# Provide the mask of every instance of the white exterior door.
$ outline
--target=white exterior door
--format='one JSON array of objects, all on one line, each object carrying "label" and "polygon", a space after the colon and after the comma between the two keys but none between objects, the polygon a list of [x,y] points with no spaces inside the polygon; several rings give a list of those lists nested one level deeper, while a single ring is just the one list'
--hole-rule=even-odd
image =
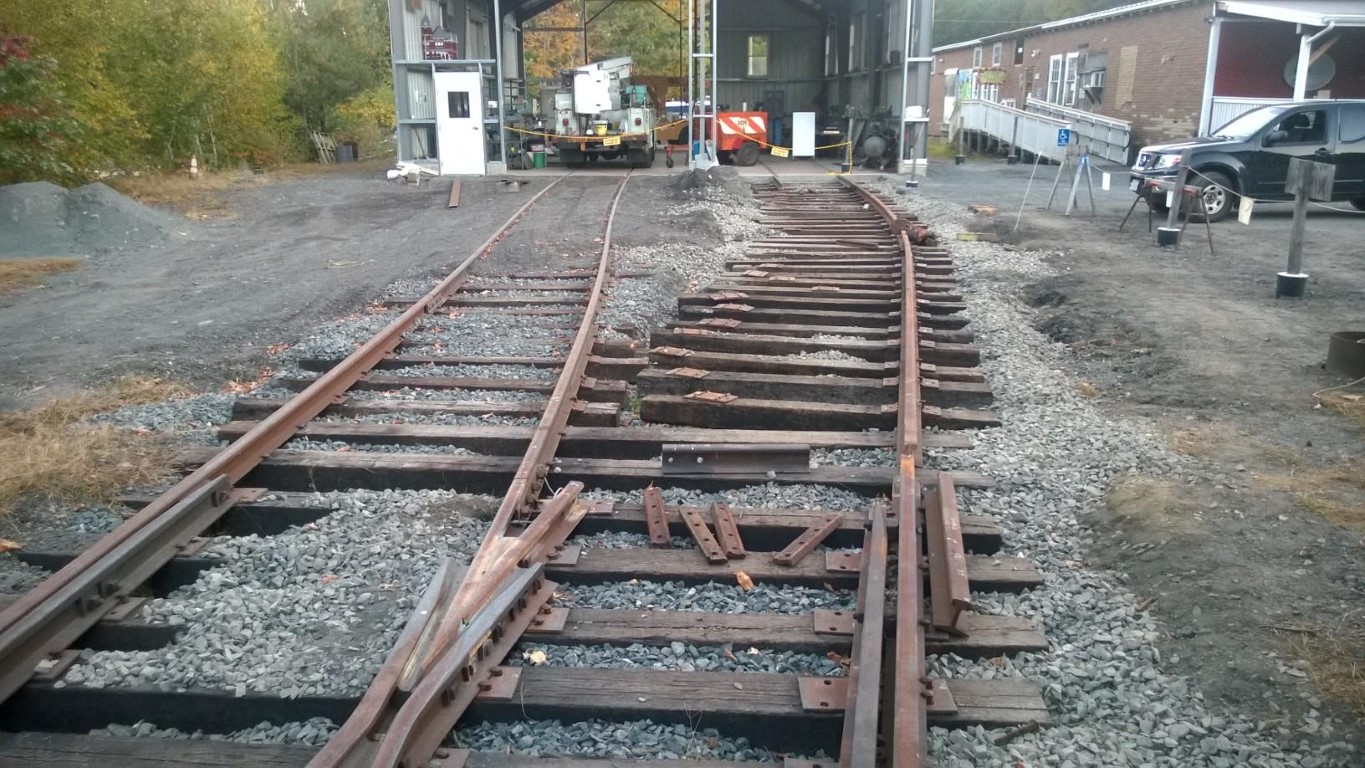
[{"label": "white exterior door", "polygon": [[481,175],[485,173],[485,144],[480,76],[477,72],[438,72],[434,74],[436,98],[437,139],[440,170],[441,175]]}]

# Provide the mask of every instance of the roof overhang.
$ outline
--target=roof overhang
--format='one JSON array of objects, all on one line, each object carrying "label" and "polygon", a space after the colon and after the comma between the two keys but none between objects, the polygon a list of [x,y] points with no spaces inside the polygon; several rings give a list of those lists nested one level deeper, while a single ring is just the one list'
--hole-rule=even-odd
[{"label": "roof overhang", "polygon": [[1220,0],[1217,7],[1220,14],[1250,17],[1316,27],[1325,27],[1330,24],[1338,27],[1365,26],[1365,0],[1245,0]]}]

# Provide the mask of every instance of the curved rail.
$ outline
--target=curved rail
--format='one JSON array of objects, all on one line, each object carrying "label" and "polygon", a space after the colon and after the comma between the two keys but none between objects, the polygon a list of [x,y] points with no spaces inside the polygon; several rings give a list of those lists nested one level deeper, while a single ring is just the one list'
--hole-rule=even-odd
[{"label": "curved rail", "polygon": [[896,593],[894,666],[890,678],[891,728],[888,765],[892,768],[916,768],[927,763],[927,700],[932,694],[932,684],[927,683],[922,615],[922,575],[918,564],[921,547],[917,527],[919,488],[915,469],[922,456],[918,311],[913,253],[908,233],[908,221],[899,217],[879,197],[842,176],[840,180],[853,189],[895,230],[903,257],[900,345],[899,416],[896,434],[898,472],[893,487],[892,507],[898,523]]},{"label": "curved rail", "polygon": [[[329,406],[337,403],[362,376],[395,350],[404,335],[426,315],[437,310],[466,281],[469,268],[496,245],[527,211],[569,174],[558,177],[529,200],[493,234],[424,297],[341,362],[243,436],[223,450],[0,613],[0,702],[9,697],[32,677],[37,664],[50,655],[59,652],[97,622],[141,583],[127,575],[158,567],[235,502],[230,488]],[[150,536],[144,531],[154,527],[158,533]]]},{"label": "curved rail", "polygon": [[[621,179],[607,213],[597,274],[583,318],[549,401],[511,484],[455,595],[425,618],[426,628],[406,630],[354,713],[309,765],[315,768],[338,766],[421,766],[431,759],[485,682],[553,592],[553,585],[541,578],[542,561],[572,532],[586,510],[576,502],[582,484],[571,483],[539,506],[533,522],[517,536],[506,535],[511,522],[533,511],[563,436],[577,391],[581,387],[594,337],[596,318],[609,272],[614,216],[631,173]],[[382,740],[374,741],[375,729],[383,726],[386,713],[391,716]],[[418,648],[422,636],[431,637],[428,649]]]}]

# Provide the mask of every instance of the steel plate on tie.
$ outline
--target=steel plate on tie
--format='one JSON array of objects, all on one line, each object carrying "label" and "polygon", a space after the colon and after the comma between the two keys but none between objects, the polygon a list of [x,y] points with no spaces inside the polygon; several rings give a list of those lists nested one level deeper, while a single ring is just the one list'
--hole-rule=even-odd
[{"label": "steel plate on tie", "polygon": [[685,357],[693,354],[692,350],[669,346],[661,346],[650,349],[650,352],[661,355],[672,357]]},{"label": "steel plate on tie", "polygon": [[570,609],[561,607],[553,608],[543,606],[531,623],[527,630],[528,634],[541,633],[549,634],[562,632],[566,625]]},{"label": "steel plate on tie", "polygon": [[854,622],[853,613],[849,611],[838,611],[826,609],[816,609],[813,613],[813,631],[817,634],[851,636],[854,631]]},{"label": "steel plate on tie", "polygon": [[736,312],[747,312],[752,311],[755,307],[745,304],[726,303],[715,305],[714,309],[719,309]]},{"label": "steel plate on tie", "polygon": [[826,570],[832,572],[857,572],[861,570],[863,557],[861,552],[845,552],[827,551],[825,555],[826,559]]},{"label": "steel plate on tie", "polygon": [[846,707],[848,691],[848,678],[812,677],[799,677],[798,684],[801,702],[803,710],[809,712],[842,712]]},{"label": "steel plate on tie", "polygon": [[698,369],[687,367],[679,367],[667,371],[667,375],[701,379],[710,373],[708,370]]},{"label": "steel plate on tie", "polygon": [[698,400],[711,403],[724,404],[732,402],[740,398],[735,395],[710,391],[700,390],[684,395],[685,399]]},{"label": "steel plate on tie", "polygon": [[512,667],[500,666],[491,670],[488,678],[479,685],[479,692],[475,698],[487,701],[511,701],[520,681],[521,667]]},{"label": "steel plate on tie", "polygon": [[741,325],[741,321],[731,318],[716,318],[712,317],[703,319],[697,322],[699,325],[715,327],[735,328]]}]

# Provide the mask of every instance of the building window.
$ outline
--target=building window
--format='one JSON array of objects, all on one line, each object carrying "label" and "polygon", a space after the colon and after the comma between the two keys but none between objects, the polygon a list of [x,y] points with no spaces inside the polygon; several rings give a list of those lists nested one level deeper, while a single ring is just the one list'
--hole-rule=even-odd
[{"label": "building window", "polygon": [[992,52],[992,66],[1000,66],[1002,62],[1002,53],[1003,43],[998,42],[993,45]]},{"label": "building window", "polygon": [[747,39],[747,76],[753,78],[766,78],[768,74],[768,61],[769,39],[767,35],[749,35]]},{"label": "building window", "polygon": [[1025,51],[1023,40],[1016,40],[1015,45],[1014,64],[1017,66],[1023,64]]},{"label": "building window", "polygon": [[1074,106],[1076,102],[1079,58],[1079,51],[1066,54],[1066,63],[1063,84],[1063,103],[1067,106]]},{"label": "building window", "polygon": [[1045,101],[1052,103],[1060,103],[1061,91],[1063,63],[1063,55],[1053,55],[1049,61],[1049,71],[1046,96]]},{"label": "building window", "polygon": [[862,16],[858,15],[851,18],[849,26],[848,51],[848,71],[852,72],[861,68],[862,62],[861,40],[858,31],[862,21]]},{"label": "building window", "polygon": [[978,46],[973,49],[972,68],[979,68],[982,64],[982,48]]},{"label": "building window", "polygon": [[452,91],[447,93],[448,101],[448,116],[453,119],[465,119],[470,117],[470,94],[467,92],[460,92]]}]

